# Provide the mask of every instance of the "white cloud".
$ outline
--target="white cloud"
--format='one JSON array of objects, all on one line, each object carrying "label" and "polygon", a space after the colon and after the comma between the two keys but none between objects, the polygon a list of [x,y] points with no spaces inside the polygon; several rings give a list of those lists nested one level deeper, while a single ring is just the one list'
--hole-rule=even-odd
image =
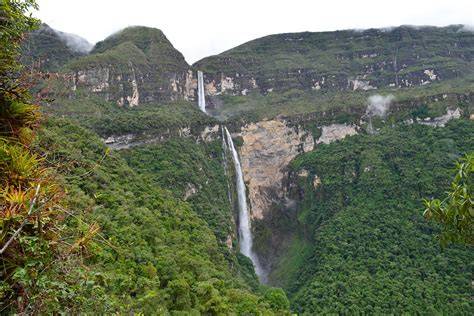
[{"label": "white cloud", "polygon": [[384,118],[389,110],[391,103],[395,98],[393,95],[384,96],[380,95],[373,95],[368,98],[368,106],[366,110],[366,114],[368,117],[372,117],[376,116]]},{"label": "white cloud", "polygon": [[474,32],[474,25],[463,25],[461,29],[458,30],[461,32]]},{"label": "white cloud", "polygon": [[75,34],[71,34],[62,32],[60,31],[54,30],[59,37],[64,41],[69,48],[77,52],[82,53],[88,53],[93,47],[94,46],[85,39]]},{"label": "white cloud", "polygon": [[39,0],[40,10],[36,15],[52,27],[61,31],[79,35],[94,43],[104,38],[108,35],[130,25],[142,25],[156,27],[162,29],[175,47],[181,51],[191,64],[201,58],[218,53],[255,38],[275,33],[309,31],[324,31],[342,29],[361,29],[373,27],[382,27],[405,24],[422,25],[474,24],[474,0],[419,0],[415,1],[409,0],[390,1],[372,0],[347,1],[341,0],[324,1],[308,0],[285,1],[281,0],[266,1],[242,0],[231,2],[208,0],[155,1],[151,0]]}]

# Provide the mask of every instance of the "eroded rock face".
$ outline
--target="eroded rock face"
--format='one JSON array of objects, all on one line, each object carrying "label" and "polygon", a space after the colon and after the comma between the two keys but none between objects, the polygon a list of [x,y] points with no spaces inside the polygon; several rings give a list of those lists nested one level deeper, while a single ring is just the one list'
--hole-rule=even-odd
[{"label": "eroded rock face", "polygon": [[74,71],[69,76],[73,79],[69,82],[72,95],[80,88],[84,91],[103,97],[106,101],[112,101],[116,103],[120,106],[128,106],[133,107],[144,103],[181,100],[194,100],[196,93],[197,85],[197,81],[194,77],[192,71],[187,71],[172,73],[144,72],[134,66],[131,62],[128,69],[120,69],[112,65],[108,66],[99,66],[87,69]]},{"label": "eroded rock face", "polygon": [[356,126],[352,125],[342,124],[330,124],[332,125],[322,127],[322,133],[320,137],[315,143],[323,143],[328,144],[334,141],[342,139],[348,136],[357,134]]},{"label": "eroded rock face", "polygon": [[135,134],[131,133],[122,135],[112,135],[102,139],[105,145],[115,150],[120,150],[150,144],[159,144],[176,137],[193,139],[197,143],[202,143],[200,142],[208,143],[220,138],[219,124],[214,125],[196,126],[188,126],[172,128],[167,128],[166,130],[145,132]]},{"label": "eroded rock face", "polygon": [[457,109],[447,109],[447,113],[446,114],[432,119],[428,118],[422,121],[418,121],[419,124],[427,125],[437,127],[444,127],[450,120],[455,119],[459,119],[461,116],[462,112],[460,108],[455,108]]},{"label": "eroded rock face", "polygon": [[185,193],[183,198],[185,201],[198,192],[198,190],[195,185],[191,183],[187,183]]},{"label": "eroded rock face", "polygon": [[[344,124],[333,124],[321,127],[322,131],[321,137],[315,141],[311,133],[304,130],[299,126],[290,126],[285,120],[277,119],[248,124],[242,127],[240,135],[244,143],[240,148],[240,158],[249,198],[252,219],[262,219],[271,209],[274,202],[277,206],[287,199],[284,182],[287,176],[287,166],[298,154],[313,150],[315,145],[321,143],[328,143],[345,138],[347,136],[357,134],[357,126]],[[312,184],[316,187],[322,182],[316,175]],[[299,176],[306,177],[310,175],[305,169]]]},{"label": "eroded rock face", "polygon": [[201,134],[200,136],[203,141],[206,142],[210,142],[217,138],[219,134],[219,125],[217,124],[213,126],[206,126],[204,130]]},{"label": "eroded rock face", "polygon": [[286,122],[282,120],[271,120],[249,124],[243,127],[241,131],[241,135],[243,139],[243,144],[240,150],[241,162],[245,181],[247,185],[251,211],[251,215],[253,219],[261,219],[271,206],[272,202],[276,202],[282,198],[284,193],[283,183],[283,179],[285,175],[285,169],[291,160],[296,157],[299,153],[310,151],[314,148],[314,141],[312,135],[298,128],[288,126]]},{"label": "eroded rock face", "polygon": [[193,77],[193,72],[189,69],[187,73],[186,72],[184,91],[184,99],[187,100],[195,100],[195,96],[197,95],[197,85],[198,87],[197,79]]}]

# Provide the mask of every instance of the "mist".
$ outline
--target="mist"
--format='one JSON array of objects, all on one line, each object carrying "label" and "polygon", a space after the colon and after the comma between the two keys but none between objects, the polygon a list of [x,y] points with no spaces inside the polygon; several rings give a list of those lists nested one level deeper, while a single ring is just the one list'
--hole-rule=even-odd
[{"label": "mist", "polygon": [[389,110],[391,103],[395,98],[393,95],[384,96],[380,95],[373,95],[368,98],[368,102],[369,102],[368,106],[366,110],[366,116],[371,117],[377,116],[383,118],[384,118]]},{"label": "mist", "polygon": [[377,133],[373,127],[372,122],[372,117],[376,117],[385,118],[390,108],[391,102],[396,98],[392,95],[383,96],[381,95],[373,95],[368,98],[368,104],[365,115],[368,119],[367,133],[372,134]]},{"label": "mist", "polygon": [[459,32],[474,32],[474,25],[470,25],[466,24],[462,26],[458,31]]},{"label": "mist", "polygon": [[55,33],[59,36],[61,40],[65,42],[68,47],[76,52],[80,53],[85,54],[89,53],[92,49],[93,47],[94,46],[85,39],[77,35],[58,31],[54,30]]}]

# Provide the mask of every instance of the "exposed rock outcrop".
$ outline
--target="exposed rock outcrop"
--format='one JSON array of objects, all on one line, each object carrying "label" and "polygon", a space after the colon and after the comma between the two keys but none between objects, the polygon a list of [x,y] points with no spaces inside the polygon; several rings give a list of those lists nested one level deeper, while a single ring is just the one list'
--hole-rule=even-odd
[{"label": "exposed rock outcrop", "polygon": [[144,145],[161,143],[176,137],[189,138],[193,139],[197,142],[211,142],[220,138],[219,125],[215,123],[214,125],[190,126],[167,128],[166,130],[145,132],[141,133],[132,133],[121,135],[112,135],[103,139],[104,143],[109,147],[116,150],[121,150]]},{"label": "exposed rock outcrop", "polygon": [[323,143],[328,144],[334,141],[342,139],[348,136],[357,134],[356,126],[352,125],[342,124],[330,124],[332,125],[322,127],[322,133],[316,143]]},{"label": "exposed rock outcrop", "polygon": [[241,162],[244,175],[244,179],[247,185],[252,218],[257,219],[262,218],[273,202],[276,202],[283,197],[283,179],[285,175],[285,169],[290,161],[300,153],[312,150],[314,146],[314,141],[312,135],[298,128],[288,126],[286,122],[282,120],[271,120],[249,124],[243,127],[240,134],[243,140],[243,144],[240,149]]},{"label": "exposed rock outcrop", "polygon": [[447,109],[447,113],[446,114],[432,119],[428,118],[424,120],[419,120],[418,123],[420,124],[432,126],[437,127],[444,127],[450,120],[454,119],[458,119],[460,118],[462,113],[461,109],[457,108],[455,109]]}]

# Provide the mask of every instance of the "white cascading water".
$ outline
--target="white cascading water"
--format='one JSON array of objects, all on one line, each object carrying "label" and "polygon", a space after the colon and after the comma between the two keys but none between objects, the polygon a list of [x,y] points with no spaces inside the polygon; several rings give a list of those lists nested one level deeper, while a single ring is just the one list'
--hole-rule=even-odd
[{"label": "white cascading water", "polygon": [[264,275],[258,259],[252,249],[253,240],[251,232],[251,224],[247,204],[246,195],[246,191],[239,157],[228,129],[224,127],[227,138],[227,143],[230,150],[231,151],[235,169],[236,177],[236,186],[238,198],[239,214],[239,230],[240,252],[244,255],[250,258],[254,266],[256,274],[261,280],[263,282]]},{"label": "white cascading water", "polygon": [[222,150],[223,148],[222,157],[224,166],[224,174],[226,179],[227,187],[227,194],[229,202],[230,203],[232,204],[231,194],[230,189],[230,185],[228,179],[227,168],[227,153],[228,147],[226,141],[226,139],[224,133],[224,127],[221,128],[222,142]]},{"label": "white cascading water", "polygon": [[203,72],[201,71],[197,71],[198,81],[198,103],[200,110],[206,113],[206,106],[205,93],[203,77]]}]

